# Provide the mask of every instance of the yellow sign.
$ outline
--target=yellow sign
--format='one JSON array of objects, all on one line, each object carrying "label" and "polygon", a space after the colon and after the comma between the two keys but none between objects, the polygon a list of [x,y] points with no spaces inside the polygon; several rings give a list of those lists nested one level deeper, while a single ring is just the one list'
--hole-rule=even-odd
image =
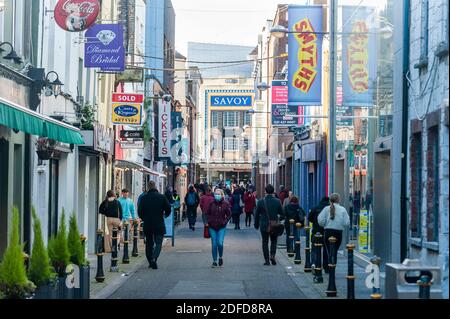
[{"label": "yellow sign", "polygon": [[308,18],[305,18],[294,25],[294,31],[298,32],[295,37],[299,44],[298,59],[300,67],[294,75],[292,85],[303,93],[308,93],[317,75],[318,57],[317,37],[314,30],[313,26]]},{"label": "yellow sign", "polygon": [[369,252],[369,243],[368,241],[369,237],[369,233],[368,214],[367,210],[361,210],[360,212],[359,233],[358,240],[359,248],[358,246],[360,252],[365,253]]},{"label": "yellow sign", "polygon": [[142,104],[138,103],[112,103],[112,123],[122,125],[142,125]]},{"label": "yellow sign", "polygon": [[366,92],[369,87],[369,78],[368,61],[369,57],[368,50],[368,36],[367,34],[369,30],[365,21],[361,20],[362,21],[356,21],[353,27],[349,42],[349,47],[347,55],[347,61],[349,68],[348,72],[349,78],[353,91],[360,93]]}]

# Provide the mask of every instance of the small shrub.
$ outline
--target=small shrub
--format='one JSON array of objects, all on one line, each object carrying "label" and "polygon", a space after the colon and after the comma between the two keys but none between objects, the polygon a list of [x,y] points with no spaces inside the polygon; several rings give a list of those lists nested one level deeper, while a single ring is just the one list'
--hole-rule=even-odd
[{"label": "small shrub", "polygon": [[84,246],[81,241],[77,221],[75,214],[73,214],[70,218],[69,224],[68,245],[69,252],[70,256],[70,261],[76,265],[81,266],[86,264]]},{"label": "small shrub", "polygon": [[67,234],[64,209],[61,216],[61,217],[57,235],[51,238],[50,238],[48,246],[48,253],[52,264],[55,270],[59,277],[64,277],[66,271],[66,267],[70,262],[70,256],[68,248],[67,238]]}]

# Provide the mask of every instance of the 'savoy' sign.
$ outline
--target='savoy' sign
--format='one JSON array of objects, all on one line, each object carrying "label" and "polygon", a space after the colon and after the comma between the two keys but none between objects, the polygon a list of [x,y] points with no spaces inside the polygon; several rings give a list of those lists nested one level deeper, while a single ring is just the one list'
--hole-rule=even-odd
[{"label": "'savoy' sign", "polygon": [[139,94],[117,93],[113,93],[112,100],[112,123],[118,125],[135,125],[140,126],[142,123],[142,111],[143,95]]},{"label": "'savoy' sign", "polygon": [[57,4],[54,9],[54,17],[57,24],[63,29],[67,31],[74,32],[79,32],[88,29],[96,20],[99,13],[100,8],[100,4],[98,0],[59,0]]}]

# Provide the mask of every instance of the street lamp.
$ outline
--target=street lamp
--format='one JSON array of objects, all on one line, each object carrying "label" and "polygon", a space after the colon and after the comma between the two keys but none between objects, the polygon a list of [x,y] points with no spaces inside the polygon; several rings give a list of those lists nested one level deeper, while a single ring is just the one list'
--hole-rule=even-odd
[{"label": "street lamp", "polygon": [[284,38],[286,34],[288,31],[285,27],[280,25],[276,25],[270,29],[270,34],[277,38]]},{"label": "street lamp", "polygon": [[271,86],[264,82],[259,83],[257,85],[257,89],[261,91],[265,91],[271,87]]},{"label": "street lamp", "polygon": [[21,57],[18,56],[11,43],[9,42],[2,42],[0,45],[0,56],[7,50],[3,49],[2,50],[2,46],[6,46],[5,45],[9,46],[10,50],[10,51],[7,55],[3,57],[6,60],[13,60],[15,64],[19,64],[23,62],[22,61]]},{"label": "street lamp", "polygon": [[61,89],[64,84],[59,80],[59,76],[55,71],[52,71],[48,72],[45,78],[45,86],[52,92],[48,95],[54,94],[55,98],[61,93]]}]

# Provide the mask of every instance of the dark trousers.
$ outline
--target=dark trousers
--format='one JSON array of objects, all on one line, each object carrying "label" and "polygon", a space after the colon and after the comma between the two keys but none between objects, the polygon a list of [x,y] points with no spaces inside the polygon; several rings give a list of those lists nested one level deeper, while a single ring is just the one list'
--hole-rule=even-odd
[{"label": "dark trousers", "polygon": [[232,215],[233,222],[235,225],[235,229],[239,228],[240,226],[240,213],[237,213],[233,212]]},{"label": "dark trousers", "polygon": [[245,220],[246,226],[250,226],[249,227],[251,226],[252,214],[254,213],[250,212],[246,212],[246,216]]},{"label": "dark trousers", "polygon": [[146,245],[145,252],[146,250],[146,257],[149,263],[156,261],[160,254],[162,246],[164,236],[160,234],[155,234],[151,232],[147,232],[146,234],[145,232],[146,243],[145,241]]},{"label": "dark trousers", "polygon": [[[265,261],[269,261],[269,257],[274,257],[276,256],[277,242],[278,237],[275,233],[275,235],[270,234],[270,233],[265,231],[261,231],[262,241],[262,246],[263,254]],[[270,239],[270,256],[269,255],[269,237]]]},{"label": "dark trousers", "polygon": [[188,206],[187,209],[187,213],[189,225],[189,227],[194,227],[197,219],[197,207],[193,206]]},{"label": "dark trousers", "polygon": [[324,240],[325,242],[323,260],[323,266],[324,270],[328,272],[329,266],[328,268],[328,263],[331,262],[329,253],[330,251],[330,244],[328,239],[331,237],[335,237],[337,240],[335,244],[335,248],[333,258],[334,256],[333,260],[336,265],[337,261],[337,253],[340,246],[342,242],[342,237],[343,231],[341,230],[330,229],[326,229],[324,233]]}]

